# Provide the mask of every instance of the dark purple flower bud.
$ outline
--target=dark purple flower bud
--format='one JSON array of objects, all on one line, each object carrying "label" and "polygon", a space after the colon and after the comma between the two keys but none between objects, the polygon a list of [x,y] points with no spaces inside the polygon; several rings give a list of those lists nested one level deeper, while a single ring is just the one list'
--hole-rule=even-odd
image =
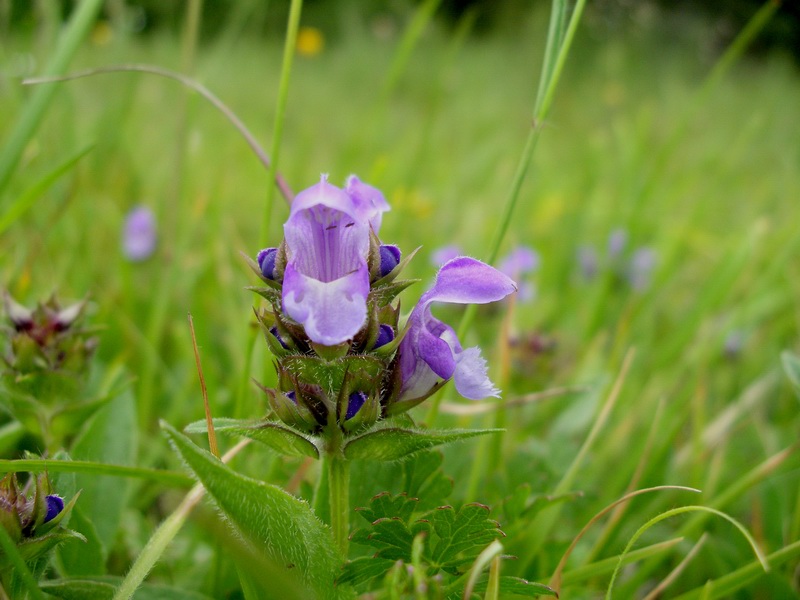
[{"label": "dark purple flower bud", "polygon": [[125,219],[123,235],[123,252],[130,261],[136,262],[143,261],[150,257],[154,252],[157,244],[156,223],[154,214],[150,209],[144,206],[137,206],[128,213]]},{"label": "dark purple flower bud", "polygon": [[380,245],[380,276],[383,277],[387,275],[399,264],[401,257],[401,251],[396,245]]},{"label": "dark purple flower bud", "polygon": [[273,280],[275,279],[275,265],[277,254],[277,248],[267,248],[260,251],[257,256],[257,262],[263,276],[268,279]]},{"label": "dark purple flower bud", "polygon": [[288,350],[289,348],[288,346],[283,339],[278,330],[277,327],[272,327],[269,331],[279,342],[283,348]]},{"label": "dark purple flower bud", "polygon": [[378,336],[374,346],[374,348],[378,348],[387,344],[394,340],[395,336],[394,329],[390,326],[386,324],[381,324],[379,330]]},{"label": "dark purple flower bud", "polygon": [[345,419],[348,420],[354,417],[366,402],[368,396],[363,392],[358,391],[351,394],[348,399],[348,404]]},{"label": "dark purple flower bud", "polygon": [[296,392],[294,391],[290,391],[285,393],[286,397],[288,397],[293,403],[297,404]]},{"label": "dark purple flower bud", "polygon": [[64,501],[59,495],[47,495],[45,498],[47,509],[44,520],[44,524],[50,521],[63,511],[64,507]]}]

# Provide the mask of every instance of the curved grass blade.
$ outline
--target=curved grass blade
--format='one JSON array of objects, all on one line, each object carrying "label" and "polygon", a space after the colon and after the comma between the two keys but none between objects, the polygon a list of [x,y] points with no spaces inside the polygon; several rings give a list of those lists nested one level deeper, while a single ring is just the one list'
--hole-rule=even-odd
[{"label": "curved grass blade", "polygon": [[752,536],[737,520],[722,512],[705,506],[686,506],[666,511],[658,515],[646,523],[638,529],[629,541],[620,557],[618,564],[613,573],[605,596],[606,600],[611,600],[611,594],[618,573],[621,567],[623,558],[642,534],[654,525],[670,517],[689,512],[708,512],[718,516],[728,521],[736,527],[745,538],[753,550],[764,572],[769,571],[769,564]]}]

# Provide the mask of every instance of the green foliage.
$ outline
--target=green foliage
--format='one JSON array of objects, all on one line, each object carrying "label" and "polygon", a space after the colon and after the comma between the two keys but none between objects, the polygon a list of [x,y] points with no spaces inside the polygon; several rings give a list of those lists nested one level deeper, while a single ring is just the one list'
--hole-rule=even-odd
[{"label": "green foliage", "polygon": [[245,477],[236,473],[165,423],[162,427],[173,446],[233,525],[250,543],[262,548],[274,563],[273,567],[278,577],[289,580],[295,579],[314,590],[320,597],[332,597],[331,584],[338,564],[330,531],[313,513],[307,504],[293,497],[279,487]]},{"label": "green foliage", "polygon": [[[64,600],[112,600],[121,578],[111,577],[102,578],[76,578],[62,579],[43,582],[39,587],[51,596]],[[210,600],[211,596],[161,585],[146,584],[137,589],[135,600]]]},{"label": "green foliage", "polygon": [[394,461],[420,451],[468,439],[474,437],[491,433],[498,433],[500,430],[459,430],[455,429],[447,430],[434,430],[402,428],[384,426],[348,439],[344,447],[344,454],[349,459],[366,459],[380,461]]},{"label": "green foliage", "polygon": [[351,536],[352,542],[376,548],[375,556],[358,558],[346,564],[338,583],[363,584],[375,578],[386,574],[397,560],[413,565],[415,540],[422,540],[423,547],[420,558],[430,576],[442,571],[453,576],[463,573],[489,543],[504,535],[497,522],[488,518],[489,508],[480,504],[467,504],[457,511],[452,506],[441,506],[422,514],[416,513],[418,500],[404,494],[394,495],[387,492],[375,496],[367,507],[356,509],[371,527],[358,529]]},{"label": "green foliage", "polygon": [[781,356],[784,370],[795,391],[800,399],[800,357],[790,352],[784,351]]},{"label": "green foliage", "polygon": [[[269,421],[258,421],[218,418],[213,420],[214,430],[220,433],[224,433],[247,437],[267,446],[282,455],[300,457],[308,456],[317,459],[319,458],[319,450],[312,438],[279,422]],[[185,433],[207,433],[207,424],[204,420],[192,423],[184,428]]]}]

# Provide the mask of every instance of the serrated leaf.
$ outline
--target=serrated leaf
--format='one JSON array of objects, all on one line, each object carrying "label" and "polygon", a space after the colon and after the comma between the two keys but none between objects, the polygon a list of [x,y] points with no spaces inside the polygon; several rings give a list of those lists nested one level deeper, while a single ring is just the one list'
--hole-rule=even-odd
[{"label": "serrated leaf", "polygon": [[[286,456],[301,457],[309,456],[316,459],[320,456],[318,448],[310,437],[281,423],[266,421],[241,420],[229,418],[216,418],[212,420],[216,432],[247,437],[261,443]],[[207,433],[207,424],[205,419],[191,423],[183,430],[189,434]]]},{"label": "serrated leaf", "polygon": [[386,427],[368,432],[348,440],[344,447],[344,453],[347,459],[367,459],[375,461],[392,461],[400,459],[414,453],[434,447],[460,441],[481,435],[499,432],[499,429],[470,430],[433,430]]},{"label": "serrated leaf", "polygon": [[[505,598],[512,595],[516,596],[531,597],[547,596],[558,597],[557,592],[551,588],[541,583],[530,582],[521,578],[510,576],[500,576],[499,581],[499,585],[500,597]],[[479,581],[475,587],[475,591],[479,593],[485,592],[487,588],[488,579],[484,578]]]},{"label": "serrated leaf", "polygon": [[295,573],[321,597],[335,597],[332,586],[338,566],[338,562],[330,529],[317,518],[306,502],[299,500],[278,487],[243,476],[235,472],[166,423],[162,422],[162,427],[174,447],[220,508],[244,537],[278,565],[287,575]]},{"label": "serrated leaf", "polygon": [[410,498],[407,494],[403,493],[394,496],[388,492],[384,492],[373,497],[368,507],[356,508],[357,513],[370,523],[373,523],[382,518],[400,518],[403,522],[408,523],[417,505],[418,500],[415,498]]},{"label": "serrated leaf", "polygon": [[372,532],[360,542],[378,548],[375,556],[393,561],[400,560],[410,562],[412,544],[415,536],[407,524],[399,518],[382,518],[373,523]]},{"label": "serrated leaf", "polygon": [[488,518],[490,508],[481,504],[474,503],[463,506],[457,513],[451,506],[441,507],[433,511],[430,516],[431,526],[440,539],[431,555],[431,562],[449,572],[455,572],[461,566],[474,560],[487,544],[504,535],[496,521]]},{"label": "serrated leaf", "polygon": [[800,357],[799,357],[788,351],[784,351],[781,355],[784,370],[786,374],[793,386],[795,391],[800,399]]},{"label": "serrated leaf", "polygon": [[406,491],[410,496],[420,499],[416,510],[423,511],[442,505],[453,490],[453,481],[445,475],[441,467],[443,462],[443,454],[439,451],[427,451],[414,454],[414,459],[403,462],[406,484]]},{"label": "serrated leaf", "polygon": [[376,578],[384,576],[395,563],[395,561],[383,558],[375,557],[361,557],[347,563],[343,568],[342,573],[337,580],[337,585],[347,584],[355,586],[359,586]]}]

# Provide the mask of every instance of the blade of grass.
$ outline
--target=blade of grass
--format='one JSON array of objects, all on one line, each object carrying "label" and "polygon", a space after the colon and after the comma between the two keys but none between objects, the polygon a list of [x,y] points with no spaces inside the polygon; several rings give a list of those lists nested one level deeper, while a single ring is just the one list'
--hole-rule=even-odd
[{"label": "blade of grass", "polygon": [[15,199],[0,218],[0,236],[30,209],[35,203],[57,180],[72,169],[74,165],[90,152],[95,146],[89,145],[78,151],[56,167]]},{"label": "blade of grass", "polygon": [[[185,497],[177,509],[160,524],[136,559],[114,595],[113,600],[129,600],[133,595],[158,561],[169,544],[180,530],[191,512],[205,494],[205,488],[200,484],[196,484]],[[226,463],[233,459],[243,448],[247,446],[250,440],[242,440],[222,457],[222,461]]]},{"label": "blade of grass", "polygon": [[726,520],[735,526],[747,541],[751,547],[758,560],[758,561],[764,572],[769,571],[769,564],[752,536],[745,527],[732,517],[720,511],[703,506],[685,506],[663,512],[650,520],[637,530],[628,543],[622,553],[619,564],[613,573],[605,596],[606,600],[610,600],[613,587],[618,573],[622,565],[622,558],[631,548],[643,533],[656,524],[668,518],[689,512],[704,511],[713,514]]},{"label": "blade of grass", "polygon": [[[123,64],[114,66],[78,71],[67,75],[52,77],[48,76],[24,79],[22,85],[36,85],[70,81],[96,75],[115,73],[137,72],[155,75],[176,81],[194,90],[217,109],[229,121],[245,140],[248,145],[265,168],[270,169],[271,162],[268,156],[255,137],[246,126],[230,108],[218,97],[206,87],[198,82],[180,73],[156,66],[144,64]],[[280,172],[275,171],[275,183],[285,200],[290,203],[293,193]]]},{"label": "blade of grass", "polygon": [[442,0],[425,0],[417,9],[411,21],[404,31],[403,35],[388,71],[382,90],[382,103],[386,101],[395,89],[400,78],[407,67],[414,49],[440,4]]},{"label": "blade of grass", "polygon": [[[701,587],[676,597],[675,600],[697,600],[701,598],[708,598],[708,600],[723,598],[730,598],[736,592],[765,574],[761,561],[756,560],[745,566],[708,583]],[[800,541],[797,541],[767,556],[765,560],[771,568],[776,568],[790,561],[800,557]]]},{"label": "blade of grass", "polygon": [[0,459],[0,472],[41,472],[64,473],[87,473],[95,475],[107,475],[132,478],[143,479],[175,487],[187,488],[195,482],[192,478],[181,473],[140,467],[133,467],[88,461],[67,461],[36,459],[24,459],[16,460]]},{"label": "blade of grass", "polygon": [[[10,562],[19,578],[30,596],[31,600],[45,600],[45,597],[39,588],[35,578],[25,563],[12,539],[3,527],[0,527],[0,546],[6,559]],[[3,587],[0,587],[1,592]]]},{"label": "blade of grass", "polygon": [[[294,55],[296,51],[297,35],[302,8],[303,0],[291,0],[289,17],[287,27],[278,93],[273,132],[273,141],[271,149],[272,164],[269,172],[274,176],[278,173],[279,157],[288,95],[289,83]],[[264,240],[268,239],[270,228],[274,195],[272,186],[268,186],[265,200],[264,215],[259,239]]]},{"label": "blade of grass", "polygon": [[[565,493],[570,487],[599,434],[605,425],[614,407],[619,396],[635,354],[634,349],[629,349],[625,356],[619,373],[591,428],[578,452],[565,473],[551,493],[556,496]],[[549,532],[556,522],[562,509],[562,505],[553,505],[540,512],[528,528],[529,533],[525,541],[526,555],[523,570],[534,560],[542,547]]]},{"label": "blade of grass", "polygon": [[[544,64],[540,78],[539,89],[534,107],[532,125],[525,143],[501,216],[499,225],[491,244],[487,259],[490,264],[496,261],[500,248],[511,223],[522,185],[526,177],[544,122],[548,115],[563,68],[587,0],[578,0],[562,40],[560,32],[567,8],[567,0],[553,0],[551,19]],[[474,319],[477,309],[477,305],[468,305],[463,314],[458,330],[458,338],[463,339]],[[440,393],[432,399],[426,422],[431,425],[436,421],[442,396]],[[552,68],[548,68],[549,60],[553,60]],[[555,53],[556,46],[559,50]]]},{"label": "blade of grass", "polygon": [[[31,98],[26,103],[21,116],[15,120],[15,125],[0,150],[0,198],[18,163],[26,146],[39,126],[57,90],[52,86],[45,86],[34,91]],[[85,0],[76,5],[71,18],[58,41],[57,46],[44,71],[48,75],[58,75],[63,73],[89,31],[103,3],[102,0]]]}]

